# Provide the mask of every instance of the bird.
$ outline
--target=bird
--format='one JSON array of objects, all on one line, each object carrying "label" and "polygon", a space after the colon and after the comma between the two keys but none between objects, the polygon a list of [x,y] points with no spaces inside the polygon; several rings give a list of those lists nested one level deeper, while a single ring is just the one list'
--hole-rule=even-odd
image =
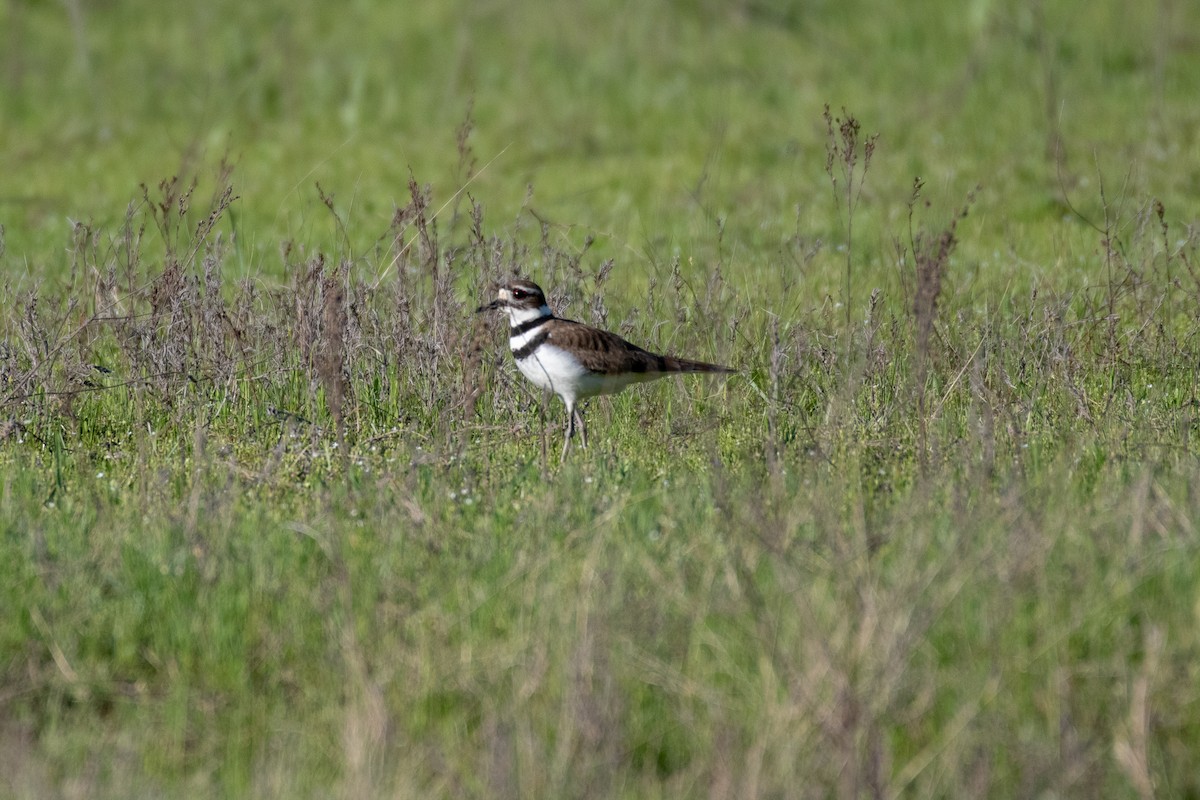
[{"label": "bird", "polygon": [[567,422],[561,459],[565,461],[574,437],[579,435],[581,447],[587,448],[586,425],[578,401],[600,395],[618,393],[630,385],[680,373],[733,374],[735,369],[725,366],[652,353],[625,340],[617,334],[554,315],[540,286],[528,279],[516,278],[498,285],[496,299],[477,308],[476,313],[502,310],[509,319],[509,346],[520,372],[535,385],[558,395],[566,406]]}]

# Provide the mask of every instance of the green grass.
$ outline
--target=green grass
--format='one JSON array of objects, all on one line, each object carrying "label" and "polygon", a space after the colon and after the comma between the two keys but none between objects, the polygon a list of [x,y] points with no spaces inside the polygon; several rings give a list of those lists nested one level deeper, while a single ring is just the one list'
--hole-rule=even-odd
[{"label": "green grass", "polygon": [[[211,3],[166,12],[153,3],[9,3],[0,8],[0,216],[4,291],[0,335],[0,797],[731,797],[1194,796],[1200,793],[1199,556],[1196,427],[1199,61],[1188,37],[1200,21],[1188,5],[1163,3],[1134,17],[1117,2],[1079,10],[1047,4],[922,2],[889,11],[860,3],[429,4],[427,8]],[[589,403],[590,449],[558,464],[563,409],[515,373],[498,325],[472,313],[495,280],[516,271],[540,281],[562,313],[611,328],[648,347],[739,366],[730,380],[671,379]],[[852,170],[845,163],[821,113],[862,124]],[[868,165],[861,144],[880,134]]]}]

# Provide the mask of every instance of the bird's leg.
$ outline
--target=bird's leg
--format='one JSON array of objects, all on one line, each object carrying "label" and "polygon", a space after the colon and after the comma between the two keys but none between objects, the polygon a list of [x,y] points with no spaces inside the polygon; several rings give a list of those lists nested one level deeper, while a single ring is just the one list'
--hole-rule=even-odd
[{"label": "bird's leg", "polygon": [[564,444],[560,459],[565,462],[571,443],[572,439],[575,434],[575,407],[572,405],[567,407],[567,424],[564,439]]},{"label": "bird's leg", "polygon": [[586,425],[582,409],[578,408],[574,411],[577,421],[577,425],[580,438],[581,447],[585,449],[587,448],[587,436]]}]

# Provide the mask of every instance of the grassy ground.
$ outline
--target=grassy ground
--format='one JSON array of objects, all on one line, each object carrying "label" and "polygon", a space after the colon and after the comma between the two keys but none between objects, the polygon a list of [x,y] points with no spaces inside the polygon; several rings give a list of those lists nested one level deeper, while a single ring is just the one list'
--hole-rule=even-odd
[{"label": "grassy ground", "polygon": [[[1132,19],[1125,5],[925,1],[886,11],[860,3],[427,4],[423,7],[209,2],[168,13],[152,3],[9,2],[1,7],[0,266],[0,797],[951,797],[1200,795],[1200,467],[1194,448],[1200,300],[1197,11],[1165,0]],[[518,272],[540,281],[562,313],[614,329],[649,347],[739,366],[734,378],[667,380],[589,404],[591,449],[557,463],[562,405],[533,391],[513,369],[499,324],[470,313],[497,279]]]}]

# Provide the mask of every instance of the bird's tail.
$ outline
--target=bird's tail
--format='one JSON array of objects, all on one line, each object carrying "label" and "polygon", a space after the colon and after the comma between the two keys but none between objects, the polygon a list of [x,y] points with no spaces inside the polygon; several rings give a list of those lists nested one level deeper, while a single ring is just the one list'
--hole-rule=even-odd
[{"label": "bird's tail", "polygon": [[733,368],[715,364],[671,357],[664,357],[666,372],[732,374],[738,371]]}]

